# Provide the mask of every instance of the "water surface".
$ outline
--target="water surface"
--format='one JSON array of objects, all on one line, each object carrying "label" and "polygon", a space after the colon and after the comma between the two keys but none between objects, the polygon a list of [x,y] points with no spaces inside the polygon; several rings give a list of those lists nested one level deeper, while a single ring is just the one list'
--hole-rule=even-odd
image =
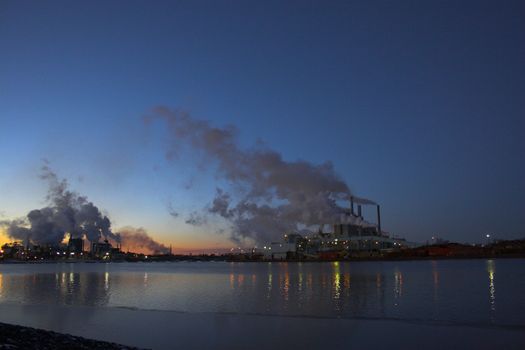
[{"label": "water surface", "polygon": [[66,305],[100,307],[115,307],[192,312],[208,312],[340,318],[398,319],[403,320],[480,326],[525,327],[525,259],[500,260],[460,260],[381,262],[285,263],[178,262],[174,263],[148,263],[0,264],[0,304],[45,305]]}]

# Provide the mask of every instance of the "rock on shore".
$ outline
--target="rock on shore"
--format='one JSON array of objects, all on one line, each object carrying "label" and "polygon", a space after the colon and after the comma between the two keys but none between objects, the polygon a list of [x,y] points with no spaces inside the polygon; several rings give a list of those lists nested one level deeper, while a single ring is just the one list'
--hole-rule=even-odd
[{"label": "rock on shore", "polygon": [[107,342],[94,340],[81,337],[58,333],[50,331],[15,325],[0,323],[0,350],[20,350],[24,349],[47,350],[84,350],[93,349],[122,350],[134,350],[138,348]]}]

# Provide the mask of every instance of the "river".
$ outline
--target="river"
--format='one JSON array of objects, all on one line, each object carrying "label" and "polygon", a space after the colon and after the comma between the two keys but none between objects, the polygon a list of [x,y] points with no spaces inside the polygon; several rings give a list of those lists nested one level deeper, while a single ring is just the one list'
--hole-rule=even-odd
[{"label": "river", "polygon": [[[166,328],[165,322],[178,324],[169,336],[181,339],[188,334],[180,334],[186,321],[203,327],[203,333],[224,334],[225,339],[215,339],[228,347],[227,333],[231,337],[249,333],[250,322],[255,322],[262,334],[271,332],[262,325],[266,323],[285,322],[290,329],[300,328],[300,322],[311,322],[314,329],[328,325],[341,328],[344,322],[362,325],[364,321],[376,333],[390,334],[385,328],[401,328],[402,337],[414,337],[420,327],[427,327],[428,333],[470,329],[479,336],[493,332],[494,336],[512,340],[505,345],[525,345],[525,308],[525,260],[517,259],[480,260],[401,261],[302,263],[275,263],[180,262],[160,263],[94,263],[0,264],[0,321],[10,322],[155,348],[171,348],[173,338],[156,335],[156,340],[148,342],[147,335],[116,337],[109,332],[109,339],[101,329],[107,327],[96,317],[121,317],[128,321],[115,320],[122,332],[135,330],[139,321],[157,316],[155,322],[164,324],[154,329]],[[233,322],[231,327],[223,327],[219,333],[214,322],[219,315],[226,322]],[[328,336],[320,334],[311,338],[308,343]],[[276,339],[276,348],[290,340]],[[59,315],[66,315],[73,320],[65,323]],[[200,343],[187,338],[185,346]],[[243,342],[239,340],[229,345],[243,347]],[[361,331],[361,343],[366,342],[366,337]],[[201,343],[204,348],[215,343]]]}]

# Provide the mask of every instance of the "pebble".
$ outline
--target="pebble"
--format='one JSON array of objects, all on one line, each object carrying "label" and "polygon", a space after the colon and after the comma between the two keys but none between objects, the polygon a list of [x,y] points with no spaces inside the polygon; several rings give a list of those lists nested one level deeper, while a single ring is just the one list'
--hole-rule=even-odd
[{"label": "pebble", "polygon": [[50,331],[15,325],[0,323],[0,350],[28,350],[32,349],[39,350],[96,350],[100,349],[115,350],[141,350],[141,349],[113,343],[89,339],[81,337],[58,333]]}]

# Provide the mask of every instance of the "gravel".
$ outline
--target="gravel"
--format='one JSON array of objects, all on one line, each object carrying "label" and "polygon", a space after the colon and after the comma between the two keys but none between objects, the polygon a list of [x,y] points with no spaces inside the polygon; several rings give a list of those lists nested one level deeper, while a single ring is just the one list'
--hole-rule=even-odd
[{"label": "gravel", "polygon": [[15,325],[0,323],[0,350],[36,349],[41,350],[67,350],[86,350],[90,349],[125,350],[134,350],[140,348],[131,347],[114,343],[99,341],[71,335],[58,333],[50,331]]}]

